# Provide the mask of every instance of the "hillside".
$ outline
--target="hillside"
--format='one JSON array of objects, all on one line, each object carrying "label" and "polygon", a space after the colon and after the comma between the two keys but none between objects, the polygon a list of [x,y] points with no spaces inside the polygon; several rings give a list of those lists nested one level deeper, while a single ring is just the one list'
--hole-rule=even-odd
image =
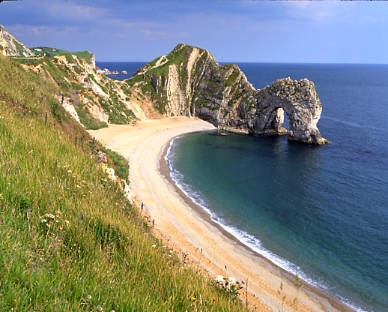
[{"label": "hillside", "polygon": [[[57,96],[63,91],[52,81],[32,71],[25,71],[20,65],[2,56],[0,56],[0,221],[0,311],[7,311],[192,311],[243,311],[242,307],[235,297],[216,287],[206,278],[196,273],[194,269],[185,266],[153,237],[147,224],[137,213],[125,196],[122,186],[126,177],[125,160],[96,143],[80,125],[63,109]],[[116,170],[116,177],[107,168],[113,166]]]}]

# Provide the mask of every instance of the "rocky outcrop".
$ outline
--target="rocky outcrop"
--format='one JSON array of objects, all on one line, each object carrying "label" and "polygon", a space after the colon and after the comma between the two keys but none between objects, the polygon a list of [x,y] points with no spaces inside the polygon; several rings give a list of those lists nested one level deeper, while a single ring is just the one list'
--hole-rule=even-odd
[{"label": "rocky outcrop", "polygon": [[257,107],[255,116],[253,121],[253,127],[252,132],[260,134],[283,134],[285,129],[281,127],[284,120],[284,111],[287,115],[289,124],[288,139],[310,144],[324,144],[329,142],[326,139],[322,138],[317,126],[322,110],[322,106],[315,89],[314,83],[306,79],[298,81],[287,78],[278,80],[270,86],[258,91],[256,96],[257,102]]},{"label": "rocky outcrop", "polygon": [[6,56],[17,56],[30,57],[34,56],[34,53],[12,35],[6,31],[4,27],[0,24],[0,53],[1,53]]},{"label": "rocky outcrop", "polygon": [[[121,124],[132,123],[137,119],[158,118],[183,115],[196,116],[209,121],[218,127],[230,131],[255,135],[287,135],[290,140],[311,144],[324,144],[328,141],[322,137],[317,126],[322,110],[322,106],[312,82],[306,79],[296,81],[289,78],[281,79],[261,90],[256,90],[249,82],[238,66],[229,64],[219,65],[209,51],[184,44],[179,44],[168,54],[160,57],[138,70],[133,77],[124,82],[112,80],[96,70],[94,55],[87,51],[72,53],[62,50],[41,47],[34,50],[42,56],[30,60],[18,59],[26,69],[32,70],[57,84],[64,93],[76,95],[77,101],[64,106],[73,117],[80,121],[96,119],[101,122]],[[11,55],[34,56],[32,52],[0,26],[0,43],[4,54]],[[283,127],[285,113],[288,117],[289,129]],[[48,57],[49,52],[54,55]]]},{"label": "rocky outcrop", "polygon": [[[126,82],[131,90],[135,90],[143,96],[145,101],[150,101],[158,112],[164,116],[174,116],[181,115],[196,116],[209,121],[216,126],[225,130],[256,135],[287,135],[290,140],[311,144],[324,144],[329,142],[321,136],[317,126],[322,110],[322,106],[315,89],[314,83],[306,79],[298,81],[287,78],[278,80],[271,85],[261,90],[257,90],[250,84],[242,71],[235,65],[219,65],[211,54],[206,50],[179,43],[172,52],[159,58],[148,64]],[[282,128],[285,113],[288,118],[290,129]]]}]

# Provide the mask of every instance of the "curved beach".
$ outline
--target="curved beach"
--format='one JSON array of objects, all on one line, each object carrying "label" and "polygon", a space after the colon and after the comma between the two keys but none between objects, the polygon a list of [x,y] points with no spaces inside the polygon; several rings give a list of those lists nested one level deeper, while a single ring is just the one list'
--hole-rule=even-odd
[{"label": "curved beach", "polygon": [[[140,121],[136,126],[125,126],[112,125],[108,128],[89,132],[102,143],[125,156],[130,162],[130,172],[131,190],[134,200],[139,203],[143,202],[145,211],[154,220],[156,235],[162,238],[165,243],[188,256],[190,260],[208,272],[213,276],[220,275],[227,277],[233,277],[240,281],[248,281],[249,305],[259,311],[353,311],[340,302],[317,289],[304,283],[295,283],[295,277],[247,247],[212,221],[209,215],[190,200],[173,182],[170,177],[169,170],[164,157],[171,140],[175,137],[187,133],[215,129],[211,124],[196,118],[179,117],[157,120]],[[283,288],[279,289],[282,282]]]}]

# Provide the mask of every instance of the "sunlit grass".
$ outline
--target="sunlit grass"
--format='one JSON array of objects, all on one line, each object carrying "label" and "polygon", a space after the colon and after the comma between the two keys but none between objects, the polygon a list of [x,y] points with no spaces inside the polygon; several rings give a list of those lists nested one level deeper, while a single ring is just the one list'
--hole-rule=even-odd
[{"label": "sunlit grass", "polygon": [[104,172],[98,166],[89,143],[90,137],[54,100],[55,93],[61,93],[53,85],[40,79],[36,74],[24,71],[4,57],[0,57],[0,311],[210,311],[243,311],[242,307],[238,300],[215,287],[208,279],[191,268],[187,268],[175,257],[170,255],[153,236],[145,223],[122,194],[119,185],[109,180]]}]

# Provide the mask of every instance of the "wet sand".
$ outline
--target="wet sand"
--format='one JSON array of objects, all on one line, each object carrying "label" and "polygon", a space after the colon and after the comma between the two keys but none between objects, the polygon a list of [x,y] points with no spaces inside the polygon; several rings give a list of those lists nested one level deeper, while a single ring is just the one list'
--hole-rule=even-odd
[{"label": "wet sand", "polygon": [[[252,309],[258,311],[334,311],[353,311],[340,302],[323,292],[305,283],[297,281],[295,277],[243,244],[217,224],[212,221],[208,213],[198,206],[179,189],[172,180],[165,159],[165,154],[172,139],[177,136],[187,133],[215,129],[210,123],[194,118],[179,117],[166,119],[142,121],[135,126],[125,126],[112,125],[107,128],[89,132],[106,146],[120,153],[129,160],[130,170],[131,192],[136,203],[144,202],[144,208],[147,213],[155,222],[155,234],[160,237],[193,264],[197,265],[212,276],[221,275],[227,277],[233,277],[240,281],[244,281],[244,288],[248,279],[249,303]],[[279,289],[282,282],[283,288]]]}]

